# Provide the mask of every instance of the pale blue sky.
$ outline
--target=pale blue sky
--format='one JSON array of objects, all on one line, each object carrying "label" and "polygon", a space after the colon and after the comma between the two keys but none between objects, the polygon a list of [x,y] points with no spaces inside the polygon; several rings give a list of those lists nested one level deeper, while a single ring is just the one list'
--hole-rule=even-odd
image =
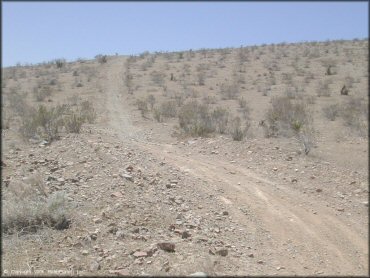
[{"label": "pale blue sky", "polygon": [[80,57],[90,59],[99,54],[113,54],[118,53],[124,55],[137,54],[146,51],[173,51],[206,48],[234,47],[285,42],[318,41],[341,39],[368,38],[368,2],[228,2],[45,2],[2,2],[2,62],[4,67],[14,65],[18,62],[25,63],[37,63],[58,58],[74,60]]}]

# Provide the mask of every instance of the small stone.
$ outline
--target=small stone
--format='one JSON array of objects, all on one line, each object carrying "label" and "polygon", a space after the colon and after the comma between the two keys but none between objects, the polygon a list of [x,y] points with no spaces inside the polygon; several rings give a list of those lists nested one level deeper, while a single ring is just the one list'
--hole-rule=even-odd
[{"label": "small stone", "polygon": [[89,251],[87,250],[82,250],[81,254],[84,255],[88,255],[89,253]]},{"label": "small stone", "polygon": [[294,183],[294,182],[297,183],[298,182],[297,178],[292,178],[291,182]]},{"label": "small stone", "polygon": [[135,258],[146,257],[148,256],[147,252],[140,251],[136,251],[138,252],[133,253],[133,255]]},{"label": "small stone", "polygon": [[224,257],[228,255],[228,250],[224,248],[220,249],[215,252],[216,254]]},{"label": "small stone", "polygon": [[175,244],[170,242],[160,242],[162,243],[158,243],[157,246],[161,249],[168,252],[174,252],[175,250]]},{"label": "small stone", "polygon": [[344,210],[344,208],[337,208],[337,211],[343,212]]},{"label": "small stone", "polygon": [[284,269],[286,268],[284,266],[280,266],[275,269],[279,270]]},{"label": "small stone", "polygon": [[319,193],[323,191],[322,190],[321,188],[317,188],[316,191],[317,192]]},{"label": "small stone", "polygon": [[93,261],[90,265],[90,271],[96,271],[100,269],[101,268],[100,264],[96,261]]},{"label": "small stone", "polygon": [[258,260],[257,262],[258,264],[262,264],[265,263],[261,260]]},{"label": "small stone", "polygon": [[96,225],[97,224],[102,223],[102,219],[98,218],[94,218],[93,221]]},{"label": "small stone", "polygon": [[130,174],[133,170],[133,166],[132,165],[128,165],[130,166],[126,167],[126,171],[130,172]]},{"label": "small stone", "polygon": [[227,215],[229,215],[228,211],[223,211],[223,213],[222,214],[226,216]]},{"label": "small stone", "polygon": [[124,238],[125,236],[123,231],[122,230],[118,230],[115,234],[117,238]]},{"label": "small stone", "polygon": [[189,238],[191,235],[188,231],[183,231],[181,235],[183,239]]},{"label": "small stone", "polygon": [[273,171],[277,171],[278,169],[279,168],[275,167],[274,166]]},{"label": "small stone", "polygon": [[111,198],[112,197],[120,198],[123,197],[122,193],[117,191],[118,192],[114,192],[111,194]]},{"label": "small stone", "polygon": [[131,175],[127,174],[120,174],[121,177],[126,179],[130,181],[133,181],[133,177]]},{"label": "small stone", "polygon": [[251,253],[247,256],[253,258],[254,258],[254,254],[252,253]]}]

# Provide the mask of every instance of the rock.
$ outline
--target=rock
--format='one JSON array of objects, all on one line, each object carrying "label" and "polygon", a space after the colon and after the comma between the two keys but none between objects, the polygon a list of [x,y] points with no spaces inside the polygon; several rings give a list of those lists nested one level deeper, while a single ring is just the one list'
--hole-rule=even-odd
[{"label": "rock", "polygon": [[317,192],[319,193],[323,191],[322,190],[321,188],[317,188],[316,191]]},{"label": "rock", "polygon": [[147,252],[140,251],[136,251],[138,252],[133,253],[133,255],[135,258],[146,257],[148,256]]},{"label": "rock", "polygon": [[297,183],[298,182],[297,178],[292,178],[291,182],[293,183],[296,182]]},{"label": "rock", "polygon": [[191,236],[191,234],[187,231],[183,231],[181,235],[183,239],[185,239]]},{"label": "rock", "polygon": [[101,268],[100,264],[96,261],[93,261],[90,265],[89,269],[91,270],[89,271],[96,271],[100,269]]},{"label": "rock", "polygon": [[363,205],[367,207],[369,206],[369,205],[368,201],[365,201],[361,203],[363,204]]},{"label": "rock", "polygon": [[247,256],[253,258],[254,258],[254,254],[252,253],[251,253]]},{"label": "rock", "polygon": [[265,263],[261,260],[258,260],[257,262],[258,264],[262,264]]},{"label": "rock", "polygon": [[218,250],[214,253],[216,254],[224,257],[228,255],[228,250],[224,248]]},{"label": "rock", "polygon": [[117,238],[124,238],[125,236],[123,231],[122,230],[118,230],[115,234]]},{"label": "rock", "polygon": [[207,274],[203,272],[196,272],[189,275],[191,277],[207,277]]},{"label": "rock", "polygon": [[122,193],[117,191],[118,192],[114,192],[111,194],[111,198],[112,197],[120,198],[123,197]]},{"label": "rock", "polygon": [[344,210],[344,208],[337,208],[337,211],[343,212]]},{"label": "rock", "polygon": [[102,219],[98,218],[94,218],[93,221],[96,225],[97,224],[102,223]]},{"label": "rock", "polygon": [[126,167],[126,171],[130,172],[130,174],[133,170],[133,166],[132,165],[128,165],[130,166]]},{"label": "rock", "polygon": [[162,250],[169,252],[174,252],[175,250],[175,244],[170,242],[160,242],[162,243],[158,243],[157,246]]},{"label": "rock", "polygon": [[279,270],[284,269],[286,268],[284,266],[280,266],[275,269]]},{"label": "rock", "polygon": [[120,174],[121,177],[126,179],[130,181],[133,181],[133,176],[132,176],[128,174]]},{"label": "rock", "polygon": [[229,215],[228,211],[223,211],[223,213],[222,214],[226,216],[227,215]]},{"label": "rock", "polygon": [[277,171],[278,169],[279,168],[275,167],[274,166],[273,171]]},{"label": "rock", "polygon": [[89,253],[89,251],[87,250],[82,250],[81,253],[83,255],[88,255]]}]

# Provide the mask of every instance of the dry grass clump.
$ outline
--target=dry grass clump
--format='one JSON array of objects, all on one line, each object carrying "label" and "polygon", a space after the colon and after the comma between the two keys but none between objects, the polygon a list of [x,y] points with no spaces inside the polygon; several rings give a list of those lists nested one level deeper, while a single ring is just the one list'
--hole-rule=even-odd
[{"label": "dry grass clump", "polygon": [[2,231],[7,234],[18,233],[31,233],[36,231],[45,226],[59,230],[66,229],[70,226],[71,218],[71,208],[64,192],[57,192],[50,195],[47,192],[41,176],[37,172],[34,175],[19,183],[12,183],[4,190],[2,212]]}]

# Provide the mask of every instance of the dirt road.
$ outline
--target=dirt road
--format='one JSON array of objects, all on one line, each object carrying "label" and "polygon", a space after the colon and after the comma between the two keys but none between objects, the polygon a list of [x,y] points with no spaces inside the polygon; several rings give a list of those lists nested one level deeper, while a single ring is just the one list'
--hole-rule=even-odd
[{"label": "dirt road", "polygon": [[[362,234],[366,233],[366,227],[348,223],[337,217],[324,203],[309,197],[281,183],[261,177],[243,165],[238,165],[219,158],[212,158],[199,154],[188,155],[185,151],[175,145],[150,142],[142,137],[143,131],[132,125],[127,103],[124,99],[127,95],[123,82],[123,66],[124,60],[113,60],[109,66],[110,71],[104,73],[106,84],[104,88],[107,100],[107,112],[109,116],[109,128],[124,141],[128,141],[140,150],[144,150],[178,168],[188,175],[192,175],[207,183],[209,187],[201,189],[217,195],[218,200],[228,207],[234,214],[240,224],[250,231],[257,241],[269,243],[262,246],[264,253],[269,255],[272,260],[277,259],[284,263],[286,274],[312,274],[313,269],[318,274],[335,275],[364,274],[368,273],[368,239]],[[248,206],[248,218],[239,208]],[[294,252],[290,251],[289,246],[294,246]],[[198,190],[195,186],[194,191]]]}]

